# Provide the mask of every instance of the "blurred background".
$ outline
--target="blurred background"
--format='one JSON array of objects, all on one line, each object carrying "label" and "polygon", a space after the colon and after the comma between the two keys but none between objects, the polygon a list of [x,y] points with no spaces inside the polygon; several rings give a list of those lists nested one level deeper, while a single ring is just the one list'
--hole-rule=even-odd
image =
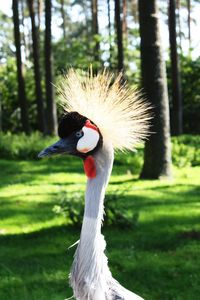
[{"label": "blurred background", "polygon": [[[55,131],[56,122],[49,128],[44,129],[44,124],[49,122],[50,114],[56,119],[56,112],[48,112],[55,106],[50,104],[57,101],[56,91],[48,91],[48,85],[50,81],[56,85],[60,78],[70,66],[87,70],[91,62],[94,68],[99,69],[106,67],[114,71],[123,69],[124,73],[130,84],[136,84],[141,86],[140,53],[139,11],[137,1],[121,1],[121,7],[116,6],[114,1],[47,1],[49,6],[45,6],[45,1],[15,1],[12,9],[12,1],[0,1],[0,42],[1,46],[0,55],[0,130],[13,132],[38,130],[49,134]],[[182,131],[186,133],[199,133],[200,129],[198,120],[199,104],[199,64],[200,42],[199,32],[200,24],[199,16],[200,10],[200,1],[180,1],[176,0],[174,6],[176,17],[175,23],[171,22],[176,28],[176,39],[170,37],[170,30],[173,35],[173,28],[169,28],[169,1],[159,1],[159,16],[160,20],[163,52],[167,67],[169,97],[171,111],[173,107],[172,78],[172,65],[175,61],[170,56],[170,48],[177,47],[178,59],[179,86],[178,97],[182,98],[182,108],[184,121]],[[17,76],[17,61],[21,70],[21,77]],[[18,97],[18,84],[23,86],[20,97]],[[14,39],[14,26],[17,34]],[[16,13],[13,19],[13,9]]]},{"label": "blurred background", "polygon": [[62,114],[62,110],[59,104],[59,94],[55,88],[70,67],[87,71],[92,63],[94,73],[106,67],[114,73],[122,72],[130,87],[138,87],[154,108],[152,127],[153,134],[145,144],[140,144],[135,153],[117,154],[112,175],[105,202],[106,213],[104,231],[108,244],[107,248],[110,266],[114,276],[126,287],[148,300],[198,300],[200,292],[199,260],[200,242],[200,148],[200,0],[194,0],[47,0],[0,0],[0,226],[0,299],[25,300],[51,300],[63,299],[72,295],[67,280],[75,248],[67,248],[79,239],[84,205],[84,193],[86,180],[80,161],[71,157],[62,157],[46,160],[38,160],[37,155],[43,148],[56,141],[57,125]]}]

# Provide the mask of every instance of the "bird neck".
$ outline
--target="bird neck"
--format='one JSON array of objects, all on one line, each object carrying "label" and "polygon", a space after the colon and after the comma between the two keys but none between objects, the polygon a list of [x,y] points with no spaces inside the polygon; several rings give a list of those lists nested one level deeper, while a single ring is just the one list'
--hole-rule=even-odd
[{"label": "bird neck", "polygon": [[113,165],[114,153],[112,145],[109,143],[104,142],[104,144],[100,150],[93,156],[96,169],[96,178],[88,179],[85,197],[85,207],[83,223],[82,232],[86,232],[89,230],[90,234],[92,228],[93,232],[100,232],[101,224],[103,218],[104,206],[104,201],[105,191],[109,180]]},{"label": "bird neck", "polygon": [[88,179],[85,197],[85,206],[84,215],[80,239],[75,255],[70,277],[70,282],[73,289],[75,298],[84,300],[89,299],[98,299],[105,300],[105,293],[107,293],[107,281],[112,277],[107,264],[107,259],[104,253],[106,245],[103,235],[101,233],[101,224],[103,216],[105,191],[108,183],[112,168],[114,155],[112,146],[104,142],[104,144],[100,150],[93,155],[96,171],[96,175],[93,179]]}]

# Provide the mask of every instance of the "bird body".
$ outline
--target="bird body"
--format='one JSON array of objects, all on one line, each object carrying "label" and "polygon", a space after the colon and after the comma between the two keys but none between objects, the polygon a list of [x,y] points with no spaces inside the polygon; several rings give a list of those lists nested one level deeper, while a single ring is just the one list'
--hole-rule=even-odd
[{"label": "bird body", "polygon": [[74,297],[78,300],[142,300],[142,298],[124,288],[113,278],[108,266],[108,260],[104,252],[106,247],[106,243],[104,237],[101,233],[101,227],[103,219],[104,209],[104,198],[107,185],[112,171],[114,156],[114,150],[132,149],[135,143],[139,141],[148,135],[149,107],[140,98],[138,93],[130,89],[126,85],[120,86],[120,76],[112,83],[113,75],[104,72],[94,76],[92,74],[81,76],[73,70],[71,70],[59,89],[62,95],[66,112],[59,125],[58,132],[61,139],[56,143],[42,151],[39,155],[40,157],[47,156],[58,153],[68,153],[79,157],[83,159],[85,172],[88,178],[85,196],[85,204],[84,215],[80,238],[75,254],[70,276],[70,283],[73,289]]}]

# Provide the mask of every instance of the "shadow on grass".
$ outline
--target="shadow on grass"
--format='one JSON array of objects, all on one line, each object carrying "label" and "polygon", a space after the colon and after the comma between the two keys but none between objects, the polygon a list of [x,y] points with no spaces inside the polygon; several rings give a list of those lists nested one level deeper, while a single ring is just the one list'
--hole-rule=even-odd
[{"label": "shadow on grass", "polygon": [[83,170],[81,162],[76,160],[74,162],[70,161],[68,162],[61,158],[60,159],[56,158],[55,160],[26,161],[16,161],[0,160],[0,186],[5,186],[9,184],[21,183],[28,184],[38,179],[42,176],[51,174],[56,173],[83,173]]},{"label": "shadow on grass", "polygon": [[36,299],[44,300],[49,299],[63,299],[72,295],[72,292],[68,284],[68,276],[73,258],[74,249],[68,250],[68,247],[74,243],[78,238],[79,235],[77,230],[73,228],[62,226],[57,226],[51,228],[39,230],[33,233],[23,234],[15,234],[4,236],[0,236],[0,299],[6,300],[11,299],[25,300]]},{"label": "shadow on grass", "polygon": [[[172,299],[179,286],[179,294],[184,297],[188,290],[184,290],[186,278],[190,278],[190,273],[196,274],[195,265],[190,267],[184,266],[183,262],[187,259],[188,253],[181,256],[176,252],[197,240],[194,238],[190,238],[182,233],[192,230],[198,226],[199,220],[198,216],[190,215],[187,210],[192,205],[199,205],[199,199],[200,187],[189,184],[186,191],[172,191],[168,185],[159,187],[159,195],[149,193],[149,196],[142,196],[139,190],[134,191],[134,195],[122,195],[122,199],[117,199],[116,206],[124,206],[139,213],[141,217],[136,227],[132,230],[126,230],[119,228],[103,228],[108,244],[108,255],[110,259],[110,265],[116,278],[128,288],[134,290],[144,296],[148,295],[148,299]],[[79,238],[79,229],[61,226],[57,226],[27,234],[20,234],[5,236],[0,236],[0,275],[1,279],[0,299],[27,299],[56,300],[71,295],[71,289],[67,287],[67,277],[73,258],[74,248],[68,250],[66,249]],[[30,223],[40,220],[45,221],[53,217],[52,208],[57,200],[55,193],[51,193],[46,203],[37,203],[30,201],[25,205],[16,207],[16,202],[10,203],[3,201],[0,217],[11,218],[20,214],[25,215]],[[195,299],[198,279],[192,279],[195,285],[187,299]],[[151,209],[154,213],[153,217],[142,220],[142,215]],[[156,292],[151,288],[159,282],[158,278],[164,278],[160,284],[160,291]],[[186,208],[186,215],[178,215],[171,212]],[[148,192],[154,191],[158,188],[151,187]],[[158,208],[160,211],[159,215],[154,214]],[[111,198],[117,195],[109,194]],[[181,278],[177,284],[177,278]],[[169,295],[165,294],[167,289]]]},{"label": "shadow on grass", "polygon": [[126,193],[130,191],[127,190],[122,192],[117,195],[116,193],[109,193],[109,199],[116,198],[119,200],[121,205],[125,204],[128,207],[132,207],[136,209],[147,208],[151,206],[153,207],[160,206],[173,206],[185,204],[185,205],[189,206],[193,204],[199,205],[200,201],[200,186],[190,184],[186,186],[187,190],[180,190],[177,192],[177,188],[185,187],[185,185],[178,184],[173,186],[167,186],[157,187],[145,188],[145,191],[159,191],[159,194],[149,193],[149,196],[145,195],[140,195],[140,190],[134,190],[134,195],[126,195]]},{"label": "shadow on grass", "polygon": [[[148,193],[142,195],[140,190],[132,190],[116,198],[116,206],[139,213],[139,221],[132,230],[118,227],[107,227],[103,229],[108,245],[109,264],[116,278],[128,288],[135,291],[148,300],[159,299],[165,300],[178,299],[198,299],[199,277],[199,233],[199,217],[194,207],[199,207],[199,201],[200,187],[190,184],[184,189],[182,184],[172,186],[168,185],[148,188]],[[67,284],[67,278],[73,258],[75,248],[69,249],[67,248],[79,239],[80,230],[69,226],[55,226],[30,233],[24,234],[0,235],[0,299],[8,300],[51,300],[62,299],[73,295]],[[39,180],[40,176],[56,172],[80,172],[82,165],[76,162],[65,168],[63,159],[58,161],[45,161],[32,163],[15,161],[0,163],[1,186],[19,182],[28,184],[34,184],[33,180]],[[30,224],[38,221],[45,222],[55,217],[51,209],[58,201],[60,196],[49,192],[47,199],[43,202],[38,203],[31,200],[21,203],[19,199],[22,195],[13,196],[10,200],[2,198],[0,214],[0,218],[9,219],[14,221],[24,216],[24,221]],[[35,194],[29,193],[30,197],[43,195],[41,193]],[[111,199],[116,197],[115,193],[108,194]],[[126,183],[131,183],[134,179],[128,179]],[[126,181],[118,181],[118,185]],[[173,298],[178,294],[180,298]]]},{"label": "shadow on grass", "polygon": [[[58,226],[26,234],[18,234],[6,236],[0,236],[0,275],[2,279],[0,285],[0,298],[5,300],[14,299],[17,294],[19,299],[36,299],[40,294],[39,300],[56,299],[55,295],[60,297],[66,295],[70,296],[72,292],[67,283],[67,278],[73,258],[75,248],[69,249],[67,248],[79,238],[79,230],[75,228],[62,226]],[[191,264],[196,259],[192,259],[190,265],[182,263],[187,258],[188,252],[181,256],[172,245],[175,241],[172,233],[171,236],[171,247],[168,246],[169,237],[160,233],[151,235],[150,232],[156,224],[152,227],[150,222],[147,227],[141,226],[133,231],[114,228],[103,229],[108,243],[108,251],[109,263],[114,276],[126,287],[142,295],[149,295],[148,299],[162,299],[159,297],[153,297],[151,289],[162,278],[158,290],[163,299],[173,299],[172,294],[176,292],[182,293],[182,289],[185,289],[185,284],[186,280],[198,282],[198,278],[194,279],[189,278],[191,273],[194,275],[198,273],[198,266]],[[176,245],[177,249],[181,249],[184,245],[183,241],[176,234]],[[190,287],[191,295],[195,295],[195,287]],[[29,298],[23,296],[23,290],[29,293]],[[199,299],[197,298],[181,298],[184,299]],[[169,291],[170,296],[167,296],[167,291]],[[160,247],[155,247],[160,243]]]},{"label": "shadow on grass", "polygon": [[[28,290],[31,289],[29,294],[30,296],[27,300],[32,299],[32,294],[35,295],[34,289],[37,290],[37,294],[40,294],[40,297],[35,299],[53,299],[52,294],[60,295],[60,299],[64,299],[63,296],[70,296],[72,293],[67,283],[70,267],[72,263],[74,250],[68,250],[68,247],[76,241],[76,236],[78,239],[78,234],[75,229],[63,227],[55,227],[27,234],[4,236],[0,236],[0,276],[2,279],[0,285],[0,295],[7,293],[12,300],[16,294],[19,294],[17,299],[23,299],[22,296],[23,288]],[[8,296],[4,298],[0,297],[0,299],[9,299]]]},{"label": "shadow on grass", "polygon": [[[1,187],[5,186],[9,184],[13,184],[22,183],[32,185],[30,184],[36,180],[39,180],[40,176],[50,175],[56,173],[63,173],[68,174],[72,173],[79,174],[84,174],[83,168],[83,164],[81,160],[77,158],[73,159],[70,157],[69,159],[62,157],[52,158],[48,159],[32,161],[23,161],[11,160],[13,161],[5,160],[0,160],[0,185]],[[112,174],[126,174],[127,166],[117,166],[117,171],[115,167]],[[124,182],[118,181],[120,182],[112,182],[112,184],[120,184]],[[127,181],[134,181],[131,179]],[[71,182],[70,184],[75,182]]]},{"label": "shadow on grass", "polygon": [[39,203],[33,201],[29,201],[26,203],[21,203],[18,201],[11,202],[5,201],[1,201],[0,199],[1,204],[0,217],[1,220],[5,220],[9,218],[13,219],[13,223],[15,222],[15,218],[18,217],[19,220],[23,216],[26,221],[30,221],[33,223],[39,221],[44,221],[44,222],[50,219],[51,218],[55,217],[55,215],[52,211],[53,207],[56,203],[55,201]]}]

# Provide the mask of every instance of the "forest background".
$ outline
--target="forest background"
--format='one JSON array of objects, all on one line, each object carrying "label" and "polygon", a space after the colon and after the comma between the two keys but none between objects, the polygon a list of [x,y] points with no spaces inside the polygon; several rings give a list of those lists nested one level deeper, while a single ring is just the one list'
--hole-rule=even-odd
[{"label": "forest background", "polygon": [[[122,1],[120,9],[111,1],[51,1],[47,1],[48,6],[42,1],[28,1],[14,1],[18,6],[18,22],[15,27],[19,27],[20,34],[15,41],[13,33],[12,1],[1,2],[2,9],[0,19],[0,41],[1,45],[0,56],[0,108],[0,130],[14,132],[39,130],[47,134],[56,133],[57,114],[59,115],[59,105],[57,113],[51,111],[55,108],[53,103],[57,101],[58,96],[50,82],[57,84],[62,76],[70,66],[87,70],[91,62],[94,68],[99,69],[106,67],[114,71],[123,69],[130,85],[136,84],[141,88],[140,47],[139,21],[137,1],[132,1]],[[199,13],[200,5],[199,1],[175,1],[176,7],[176,35],[177,51],[179,60],[177,68],[179,78],[178,97],[182,99],[179,109],[183,111],[184,120],[181,131],[185,133],[200,133],[198,118],[199,106],[199,58],[200,44],[198,32],[199,26]],[[172,71],[173,57],[170,61],[170,51],[174,46],[175,40],[169,41],[168,21],[169,13],[168,1],[159,1],[162,39],[164,55],[167,66],[169,98],[171,116],[173,115],[173,98],[177,97],[172,94]],[[22,78],[17,77],[16,55],[15,48],[16,43],[20,44]],[[20,89],[22,94],[18,98],[18,80],[25,81],[19,84],[26,87]],[[54,124],[49,128],[44,128],[49,122]],[[173,118],[171,117],[171,128],[173,129]],[[45,29],[46,25],[50,26],[49,30]],[[48,15],[52,17],[48,21]],[[51,118],[55,118],[54,122]]]},{"label": "forest background", "polygon": [[200,278],[199,274],[200,228],[199,222],[200,212],[199,204],[200,194],[199,180],[200,174],[200,55],[200,0],[194,0],[90,0],[9,0],[0,2],[0,206],[0,299],[25,300],[55,300],[70,297],[72,292],[67,283],[67,278],[73,258],[74,248],[68,249],[79,237],[84,205],[85,176],[80,162],[73,158],[64,156],[48,160],[38,160],[37,155],[42,149],[57,140],[57,126],[62,114],[62,110],[59,103],[59,94],[55,88],[59,83],[70,67],[87,71],[92,63],[94,73],[105,67],[115,73],[122,71],[130,87],[138,87],[154,108],[154,117],[151,126],[153,133],[145,143],[138,146],[136,153],[117,154],[113,172],[105,201],[106,214],[104,232],[108,245],[109,265],[115,277],[127,288],[139,294],[146,299],[179,300],[194,300],[199,299]]}]

